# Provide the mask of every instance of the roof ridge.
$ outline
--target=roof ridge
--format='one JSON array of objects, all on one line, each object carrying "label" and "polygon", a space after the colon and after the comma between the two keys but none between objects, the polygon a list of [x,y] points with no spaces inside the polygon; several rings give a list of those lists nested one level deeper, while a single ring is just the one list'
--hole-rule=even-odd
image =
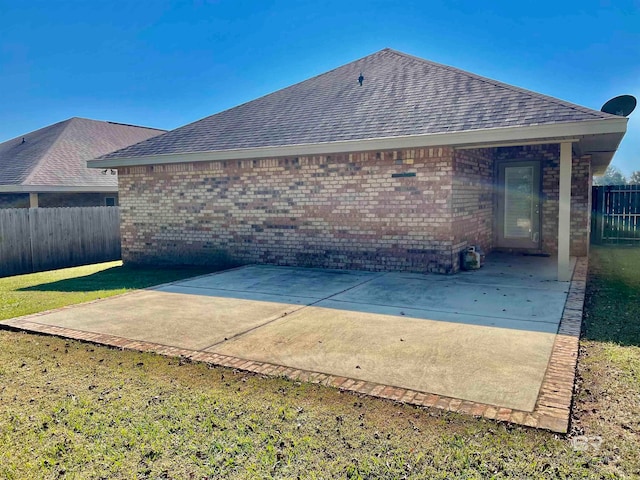
[{"label": "roof ridge", "polygon": [[[147,130],[152,130],[164,133],[168,133],[169,130],[160,129],[152,127],[148,127],[123,123],[104,120],[99,120],[75,116],[77,117],[72,117],[62,122],[57,123],[69,122],[69,125],[67,125],[47,150],[41,157],[42,161],[59,141],[73,120],[78,121],[93,122],[108,125],[116,125]],[[32,170],[30,174],[26,177],[25,182],[31,179],[41,167],[41,161],[38,161],[38,163]],[[151,137],[137,143],[145,142],[155,137]],[[99,157],[100,158],[114,152],[110,152]],[[115,151],[123,149],[128,147],[122,147],[121,149]]]},{"label": "roof ridge", "polygon": [[146,129],[151,130],[162,131],[166,132],[168,130],[158,128],[132,124],[107,120],[102,120],[94,119],[83,117],[74,116],[67,120],[76,120],[93,122],[107,124],[118,125],[130,127]]},{"label": "roof ridge", "polygon": [[389,48],[385,48],[379,52],[385,51],[436,67],[458,73],[494,86],[519,93],[523,93],[535,98],[541,99],[585,113],[591,114],[600,118],[609,118],[613,115],[607,113],[592,109],[560,99],[524,88],[509,84],[473,73],[459,68],[443,64],[409,54]]},{"label": "roof ridge", "polygon": [[98,120],[98,121],[114,125],[126,126],[127,127],[140,128],[150,130],[154,130],[163,132],[167,132],[169,130],[139,125],[124,123],[120,122],[108,121],[109,120],[104,121]]},{"label": "roof ridge", "polygon": [[[269,96],[289,89],[306,82],[329,74],[348,65],[355,63],[388,50],[394,52],[395,51],[387,47],[387,48],[377,51],[355,60],[343,64],[326,71],[291,84],[257,97],[209,115],[200,118],[171,130],[166,131],[167,133],[176,130],[184,128],[216,115],[236,109],[248,104],[261,100]],[[126,147],[121,150],[123,150],[129,147]],[[110,155],[109,153],[104,156]]]},{"label": "roof ridge", "polygon": [[56,138],[39,158],[35,166],[32,168],[30,173],[25,178],[21,183],[23,185],[28,185],[30,181],[35,174],[43,166],[44,160],[52,149],[58,144],[65,131],[66,131],[73,120],[78,119],[78,117],[72,117],[68,119],[57,123],[59,124],[68,123],[58,134]]}]

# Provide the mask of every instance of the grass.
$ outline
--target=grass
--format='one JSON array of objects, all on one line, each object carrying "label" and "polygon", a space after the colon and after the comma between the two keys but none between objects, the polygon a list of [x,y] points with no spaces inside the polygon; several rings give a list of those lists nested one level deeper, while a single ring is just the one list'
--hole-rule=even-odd
[{"label": "grass", "polygon": [[117,261],[10,277],[0,278],[0,320],[20,316],[124,293],[129,290],[143,288],[210,272],[212,269],[168,268],[148,268],[123,266],[121,262]]},{"label": "grass", "polygon": [[585,338],[597,342],[622,346],[640,346],[640,287],[640,249],[636,248],[620,247],[614,248],[594,247],[590,260],[590,276],[587,306]]},{"label": "grass", "polygon": [[[547,432],[448,413],[424,410],[314,385],[260,376],[154,355],[113,349],[51,337],[0,331],[0,478],[490,478],[631,478],[640,474],[638,422],[640,406],[638,317],[629,317],[637,306],[628,304],[638,295],[640,275],[625,268],[640,264],[640,250],[597,249],[593,254],[585,339],[580,364],[580,384],[575,406],[574,433],[603,438],[599,449],[575,450],[570,439]],[[77,301],[79,294],[104,295],[131,286],[130,280],[117,281],[117,271],[134,278],[125,270],[115,270],[112,279],[90,287],[80,276],[92,273],[88,270],[70,270],[0,280],[1,294],[26,295],[23,301],[34,307],[28,296],[44,294],[46,309],[58,303],[57,294]],[[3,308],[3,315],[24,311],[22,306]],[[616,267],[614,261],[621,261],[625,270]]]},{"label": "grass", "polygon": [[578,368],[578,384],[580,388],[576,397],[573,424],[575,432],[602,436],[605,458],[616,459],[627,465],[634,476],[640,476],[640,462],[637,457],[640,450],[640,249],[596,247],[592,251],[585,312],[584,329]]}]

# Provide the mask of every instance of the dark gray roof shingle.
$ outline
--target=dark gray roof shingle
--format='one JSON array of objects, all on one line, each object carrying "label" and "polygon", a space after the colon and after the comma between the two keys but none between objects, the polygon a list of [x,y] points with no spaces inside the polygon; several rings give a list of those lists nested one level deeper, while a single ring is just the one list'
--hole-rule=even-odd
[{"label": "dark gray roof shingle", "polygon": [[[101,158],[118,158],[316,143],[455,132],[502,127],[519,127],[553,123],[593,120],[612,117],[607,114],[475,75],[458,69],[438,64],[389,49],[388,48],[315,77],[169,132],[160,136],[107,155]],[[363,86],[357,82],[361,72],[364,77]]]},{"label": "dark gray roof shingle", "polygon": [[103,175],[99,170],[87,168],[86,161],[164,133],[162,130],[80,118],[75,117],[0,143],[0,185],[16,185],[106,187],[117,186],[117,176]]}]

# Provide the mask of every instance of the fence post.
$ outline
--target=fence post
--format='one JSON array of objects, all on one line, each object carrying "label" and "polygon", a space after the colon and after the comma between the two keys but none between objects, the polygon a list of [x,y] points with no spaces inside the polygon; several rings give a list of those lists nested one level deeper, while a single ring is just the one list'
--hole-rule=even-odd
[{"label": "fence post", "polygon": [[33,208],[29,208],[27,211],[27,217],[29,229],[29,257],[30,271],[33,272],[35,271],[34,254],[34,247],[33,242],[34,240],[32,219],[33,217],[32,212]]}]

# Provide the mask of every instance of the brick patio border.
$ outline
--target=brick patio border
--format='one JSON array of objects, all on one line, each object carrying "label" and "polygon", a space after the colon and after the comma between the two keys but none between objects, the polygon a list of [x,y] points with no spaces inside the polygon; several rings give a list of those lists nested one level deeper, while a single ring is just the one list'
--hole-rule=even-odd
[{"label": "brick patio border", "polygon": [[[56,336],[120,348],[169,356],[182,357],[195,361],[271,376],[279,376],[298,381],[320,384],[360,394],[387,399],[397,402],[429,408],[433,408],[564,433],[568,431],[569,426],[583,312],[588,262],[587,257],[579,257],[577,261],[563,313],[550,358],[534,410],[530,412],[501,407],[398,387],[267,363],[201,351],[180,348],[142,341],[137,341],[111,335],[93,333],[37,323],[37,318],[52,311],[15,318],[0,322],[0,328],[4,328]],[[71,305],[53,311],[58,311],[75,307]],[[107,301],[111,297],[90,302]]]}]

